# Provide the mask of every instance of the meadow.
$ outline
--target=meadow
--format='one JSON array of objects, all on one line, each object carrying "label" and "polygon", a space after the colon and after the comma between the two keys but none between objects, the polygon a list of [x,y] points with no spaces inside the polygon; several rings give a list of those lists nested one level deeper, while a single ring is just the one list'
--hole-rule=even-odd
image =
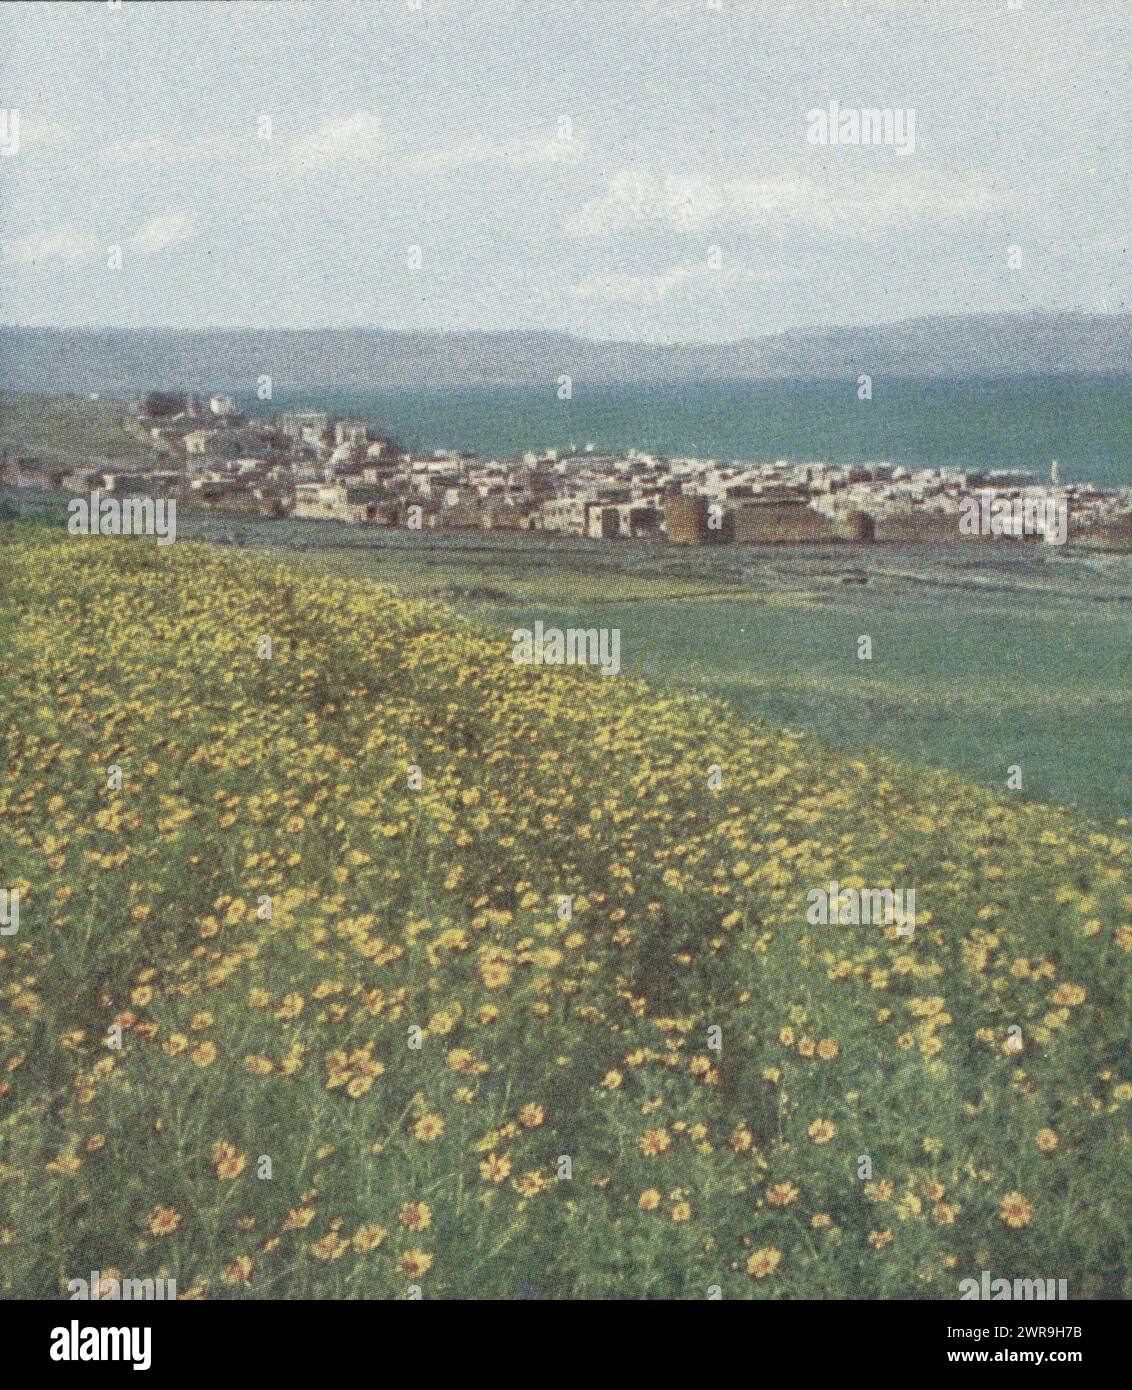
[{"label": "meadow", "polygon": [[[655,544],[570,544],[542,552],[519,538],[469,551],[453,545],[452,539],[373,533],[356,546],[316,533],[299,552],[290,536],[277,547],[318,572],[389,584],[405,595],[437,598],[506,634],[536,614],[561,626],[620,628],[625,665],[651,682],[724,700],[739,716],[802,730],[860,758],[881,750],[909,765],[949,768],[989,788],[1005,788],[1010,767],[1022,768],[1021,796],[1071,806],[1098,817],[1132,817],[1132,556],[1083,552],[979,554],[902,547],[714,549],[690,553]],[[857,640],[864,633],[872,638],[872,659],[857,660]],[[259,526],[255,538],[272,545],[270,527]]]},{"label": "meadow", "polygon": [[88,396],[43,396],[0,389],[0,454],[9,451],[16,456],[30,457],[65,466],[92,465],[97,460],[120,465],[153,466],[154,456],[148,445],[123,429],[122,423],[128,409],[126,402],[114,398],[92,399]]},{"label": "meadow", "polygon": [[[507,639],[435,602],[222,545],[69,538],[58,529],[0,522],[1,886],[20,891],[20,930],[0,939],[0,1294],[55,1297],[89,1271],[176,1280],[180,1296],[425,1298],[957,1298],[959,1280],[980,1275],[1067,1279],[1070,1298],[1130,1297],[1132,840],[1126,826],[980,788],[955,775],[842,752],[709,698],[576,669],[514,666]],[[806,895],[834,878],[846,887],[916,888],[918,919],[911,939],[882,926],[808,924]]]}]

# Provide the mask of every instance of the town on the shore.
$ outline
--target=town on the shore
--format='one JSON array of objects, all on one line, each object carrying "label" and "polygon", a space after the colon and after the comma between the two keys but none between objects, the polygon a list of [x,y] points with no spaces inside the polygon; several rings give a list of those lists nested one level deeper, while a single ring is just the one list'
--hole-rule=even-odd
[{"label": "town on the shore", "polygon": [[1107,488],[1061,480],[1056,462],[1043,460],[1042,475],[1022,470],[911,467],[885,462],[845,465],[819,461],[749,462],[667,456],[631,449],[624,453],[602,453],[593,446],[497,460],[444,449],[425,454],[408,450],[361,418],[335,418],[323,410],[288,410],[268,419],[242,414],[231,397],[153,391],[131,405],[122,425],[152,449],[152,467],[97,465],[69,468],[23,457],[0,459],[0,483],[10,486],[171,497],[181,504],[234,513],[340,522],[362,526],[547,532],[599,540],[662,538],[677,544],[782,544],[1008,538],[1062,543],[1068,540],[1132,546],[1132,487]]}]

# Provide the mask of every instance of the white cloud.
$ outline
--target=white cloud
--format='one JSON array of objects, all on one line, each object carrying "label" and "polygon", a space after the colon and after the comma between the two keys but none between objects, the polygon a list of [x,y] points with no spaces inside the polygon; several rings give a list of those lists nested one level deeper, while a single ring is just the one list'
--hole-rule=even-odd
[{"label": "white cloud", "polygon": [[405,157],[398,162],[399,172],[410,174],[428,174],[466,167],[492,165],[520,170],[542,164],[561,164],[577,162],[584,150],[584,143],[577,138],[561,139],[556,136],[533,136],[502,143],[476,136],[447,147]]},{"label": "white cloud", "polygon": [[178,157],[176,147],[160,135],[129,140],[117,141],[100,152],[99,158],[102,163],[116,167],[127,167],[150,162],[166,165],[175,162]]},{"label": "white cloud", "polygon": [[370,162],[381,156],[385,149],[384,125],[379,117],[367,111],[358,111],[351,115],[329,119],[293,147],[289,157],[293,166],[304,170],[325,165],[347,162]]},{"label": "white cloud", "polygon": [[[515,169],[576,162],[585,151],[585,142],[578,138],[561,139],[554,135],[535,135],[497,142],[475,135],[441,148],[390,158],[394,172],[416,177],[464,167],[492,165]],[[373,162],[388,155],[385,129],[380,116],[360,110],[350,115],[329,119],[278,157],[281,165],[291,173],[304,173],[323,166]],[[237,144],[220,136],[203,136],[184,142],[156,134],[116,142],[99,153],[100,163],[113,167],[167,168],[213,160],[236,160],[241,152]]]},{"label": "white cloud", "polygon": [[611,177],[603,194],[583,206],[568,222],[568,232],[579,238],[607,237],[627,228],[658,227],[674,232],[693,233],[716,228],[743,231],[789,225],[807,227],[848,236],[911,224],[928,217],[953,220],[987,208],[992,195],[974,183],[957,183],[938,176],[903,174],[825,185],[797,176],[758,181],[742,179],[718,180],[708,176],[654,176],[627,169]]},{"label": "white cloud", "polygon": [[582,237],[608,236],[625,228],[659,224],[674,230],[694,231],[717,219],[722,209],[722,195],[717,185],[709,177],[669,175],[662,179],[632,170],[623,170],[611,178],[603,195],[584,206],[569,225],[573,234]]},{"label": "white cloud", "polygon": [[153,218],[143,225],[129,241],[130,249],[140,254],[152,254],[182,242],[193,234],[193,217],[184,211],[170,211]]},{"label": "white cloud", "polygon": [[49,148],[64,145],[69,140],[69,133],[66,127],[56,120],[35,111],[23,111],[20,115],[20,136],[22,148],[29,151],[38,148]]},{"label": "white cloud", "polygon": [[71,226],[66,226],[49,233],[34,234],[3,243],[3,258],[6,264],[18,266],[31,266],[45,263],[76,264],[96,257],[101,249],[96,238]]},{"label": "white cloud", "polygon": [[528,138],[493,148],[494,157],[500,162],[513,167],[525,167],[529,165],[576,162],[584,152],[586,144],[576,136],[568,139],[555,136]]},{"label": "white cloud", "polygon": [[229,155],[233,152],[228,143],[216,136],[204,136],[185,142],[170,139],[161,135],[151,135],[127,140],[120,140],[103,149],[99,156],[100,162],[111,167],[135,167],[142,166],[166,168]]},{"label": "white cloud", "polygon": [[[100,258],[108,250],[109,242],[105,245],[94,235],[67,224],[47,233],[38,233],[4,242],[2,256],[4,264],[29,267],[43,264],[76,265]],[[183,211],[171,211],[156,216],[142,226],[128,242],[129,250],[142,255],[155,253],[181,242],[192,234],[193,218]]]},{"label": "white cloud", "polygon": [[639,306],[649,306],[661,303],[672,293],[696,282],[708,280],[722,287],[755,281],[758,275],[746,267],[732,266],[711,267],[705,262],[678,264],[662,274],[651,276],[615,274],[594,277],[576,284],[570,288],[570,295],[577,299],[627,303]]},{"label": "white cloud", "polygon": [[778,223],[791,223],[847,236],[909,226],[928,219],[956,220],[987,209],[993,199],[989,192],[972,182],[957,182],[926,174],[897,175],[822,187],[803,178],[762,184],[737,179],[724,184],[724,203],[737,224],[749,226],[768,226]]}]

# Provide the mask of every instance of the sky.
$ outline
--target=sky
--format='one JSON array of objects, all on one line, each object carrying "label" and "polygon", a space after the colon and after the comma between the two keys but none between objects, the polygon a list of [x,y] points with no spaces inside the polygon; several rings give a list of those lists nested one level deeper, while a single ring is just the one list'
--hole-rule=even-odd
[{"label": "sky", "polygon": [[[437,331],[542,329],[650,342],[731,340],[805,326],[879,323],[923,315],[1019,310],[1127,311],[1132,190],[1132,3],[1122,0],[326,0],[162,3],[0,4],[0,322],[60,326],[289,327],[363,326]],[[852,112],[885,108],[900,118],[884,143],[833,143],[816,115],[838,105],[833,131],[851,138]]]}]

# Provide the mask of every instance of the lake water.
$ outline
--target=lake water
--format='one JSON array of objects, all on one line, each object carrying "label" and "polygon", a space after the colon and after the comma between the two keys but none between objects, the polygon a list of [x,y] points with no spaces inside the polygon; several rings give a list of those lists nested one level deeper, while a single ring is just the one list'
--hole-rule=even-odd
[{"label": "lake water", "polygon": [[850,463],[886,461],[913,466],[1028,468],[1045,477],[1056,457],[1063,479],[1132,487],[1132,381],[1126,378],[1052,377],[994,381],[875,381],[872,401],[858,401],[855,382],[711,384],[666,388],[596,387],[575,381],[572,400],[559,401],[554,386],[545,389],[490,386],[454,391],[403,390],[359,393],[278,392],[271,403],[240,396],[240,407],[259,416],[296,408],[324,408],[334,415],[363,418],[418,452],[449,448],[485,456],[514,457],[528,450],[595,445],[599,451],[637,449],[664,454],[767,461],[782,458]]}]

